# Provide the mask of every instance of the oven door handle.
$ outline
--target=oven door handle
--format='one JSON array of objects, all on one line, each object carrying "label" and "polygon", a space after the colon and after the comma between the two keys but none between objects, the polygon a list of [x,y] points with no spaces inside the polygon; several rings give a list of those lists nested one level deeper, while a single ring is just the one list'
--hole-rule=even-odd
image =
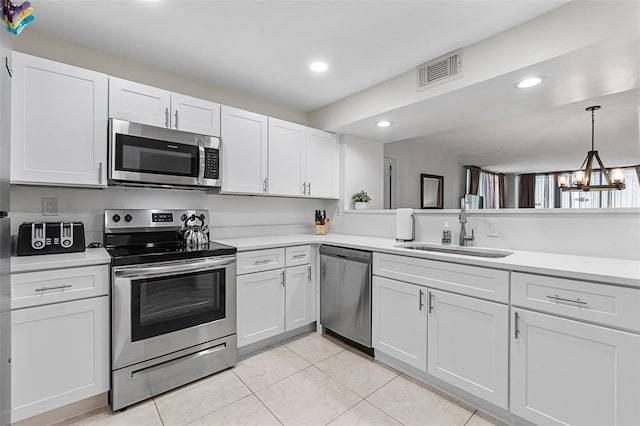
[{"label": "oven door handle", "polygon": [[118,278],[140,279],[174,275],[193,272],[202,272],[214,269],[217,269],[229,266],[235,263],[235,257],[229,258],[209,260],[199,261],[191,261],[180,264],[175,264],[163,266],[137,267],[132,269],[116,271],[115,275]]}]

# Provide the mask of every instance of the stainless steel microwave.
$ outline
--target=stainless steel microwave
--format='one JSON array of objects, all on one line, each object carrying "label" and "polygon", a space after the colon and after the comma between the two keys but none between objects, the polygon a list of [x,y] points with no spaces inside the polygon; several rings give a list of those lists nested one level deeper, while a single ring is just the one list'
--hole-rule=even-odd
[{"label": "stainless steel microwave", "polygon": [[155,186],[216,187],[221,186],[221,172],[220,168],[221,148],[220,139],[215,137],[162,128],[114,119],[109,119],[109,180],[111,184],[126,183]]}]

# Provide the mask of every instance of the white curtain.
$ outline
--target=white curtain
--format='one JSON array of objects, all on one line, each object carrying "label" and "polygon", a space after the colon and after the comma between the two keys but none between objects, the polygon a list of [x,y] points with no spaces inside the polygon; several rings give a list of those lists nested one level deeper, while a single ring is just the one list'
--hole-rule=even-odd
[{"label": "white curtain", "polygon": [[499,190],[500,186],[499,175],[494,173],[484,171],[480,171],[480,180],[479,184],[478,195],[483,197],[484,201],[484,208],[489,209],[499,208]]}]

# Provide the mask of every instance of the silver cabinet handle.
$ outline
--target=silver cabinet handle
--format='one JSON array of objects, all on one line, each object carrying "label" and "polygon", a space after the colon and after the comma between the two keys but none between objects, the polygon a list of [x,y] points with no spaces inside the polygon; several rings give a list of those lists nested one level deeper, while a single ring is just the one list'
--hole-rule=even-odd
[{"label": "silver cabinet handle", "polygon": [[257,265],[267,264],[271,262],[271,259],[267,259],[263,260],[258,260],[254,261],[254,264]]},{"label": "silver cabinet handle", "polygon": [[267,178],[264,178],[263,183],[263,192],[266,193],[267,191]]},{"label": "silver cabinet handle", "polygon": [[311,266],[309,266],[308,269],[308,282],[311,283]]},{"label": "silver cabinet handle", "polygon": [[293,256],[293,259],[298,259],[305,258],[306,256],[306,254],[297,254]]},{"label": "silver cabinet handle", "polygon": [[281,283],[284,288],[285,285],[285,276],[284,269],[281,273]]},{"label": "silver cabinet handle", "polygon": [[547,298],[561,302],[567,302],[581,304],[585,305],[588,303],[585,301],[583,301],[578,298],[576,299],[569,299],[560,297],[557,295],[553,295],[555,296],[546,296]]},{"label": "silver cabinet handle", "polygon": [[434,307],[433,304],[433,299],[434,297],[432,292],[430,290],[428,294],[429,299],[428,312],[431,313],[432,313]]},{"label": "silver cabinet handle", "polygon": [[165,127],[169,128],[169,108],[165,108]]},{"label": "silver cabinet handle", "polygon": [[174,117],[175,115],[175,121],[174,125],[177,130],[178,128],[178,111],[176,108],[175,112]]},{"label": "silver cabinet handle", "polygon": [[423,307],[423,291],[421,288],[419,291],[419,311],[421,311]]},{"label": "silver cabinet handle", "polygon": [[518,339],[520,333],[519,328],[519,315],[517,311],[515,314],[514,337],[516,339]]},{"label": "silver cabinet handle", "polygon": [[50,287],[43,287],[37,288],[33,291],[37,292],[40,292],[52,290],[68,288],[72,287],[73,286],[69,284],[65,284],[65,285],[54,286]]},{"label": "silver cabinet handle", "polygon": [[308,194],[306,195],[311,196],[311,182],[309,182],[308,185],[308,192],[307,190]]},{"label": "silver cabinet handle", "polygon": [[306,187],[307,183],[305,182],[303,182],[303,195],[307,195],[307,192]]},{"label": "silver cabinet handle", "polygon": [[103,163],[99,161],[98,170],[99,184],[102,184],[103,180],[102,174],[103,172]]}]

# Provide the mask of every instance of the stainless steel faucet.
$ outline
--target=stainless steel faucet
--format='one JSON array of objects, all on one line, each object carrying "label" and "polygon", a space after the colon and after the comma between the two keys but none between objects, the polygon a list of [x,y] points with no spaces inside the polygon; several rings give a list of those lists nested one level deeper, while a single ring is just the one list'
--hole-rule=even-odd
[{"label": "stainless steel faucet", "polygon": [[466,228],[465,226],[467,222],[466,207],[466,203],[463,197],[461,200],[461,211],[459,217],[459,222],[461,226],[460,230],[459,243],[460,246],[468,246],[469,242],[474,240],[474,230],[472,229],[470,237],[466,232]]}]

